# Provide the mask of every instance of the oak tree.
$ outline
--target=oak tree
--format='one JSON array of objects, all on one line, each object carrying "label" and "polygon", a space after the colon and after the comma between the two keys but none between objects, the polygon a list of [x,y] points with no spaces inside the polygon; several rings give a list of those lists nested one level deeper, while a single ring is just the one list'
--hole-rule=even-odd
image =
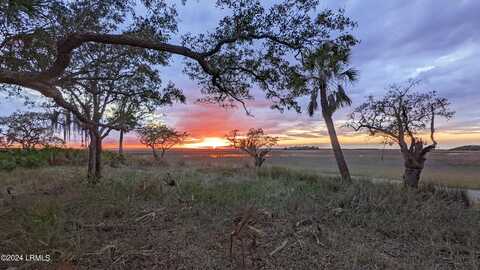
[{"label": "oak tree", "polygon": [[230,146],[243,151],[249,155],[254,158],[254,164],[257,168],[262,166],[266,159],[267,154],[271,151],[272,147],[278,143],[278,138],[276,137],[266,135],[261,128],[257,129],[251,128],[244,137],[241,135],[238,130],[234,130],[229,133],[225,138],[230,142]]},{"label": "oak tree", "polygon": [[[366,130],[372,136],[381,136],[385,138],[389,141],[399,145],[403,157],[405,170],[403,175],[404,183],[407,186],[416,188],[420,180],[420,176],[423,169],[428,153],[435,149],[437,145],[435,138],[435,120],[439,117],[443,117],[449,119],[454,115],[453,111],[449,109],[449,101],[445,98],[439,97],[435,91],[427,92],[417,92],[413,89],[418,85],[418,81],[411,80],[405,85],[391,85],[386,95],[380,98],[370,96],[367,101],[356,108],[352,113],[348,125],[357,131],[360,130]],[[427,145],[427,140],[421,136],[423,132],[429,132],[431,142]]]},{"label": "oak tree", "polygon": [[72,57],[72,63],[59,79],[59,90],[62,94],[82,117],[88,120],[88,124],[83,125],[88,135],[89,147],[88,178],[95,182],[101,177],[102,166],[101,157],[103,139],[109,135],[113,129],[124,131],[127,127],[127,114],[132,114],[135,109],[153,111],[156,107],[169,104],[176,100],[184,101],[184,97],[179,89],[175,88],[173,84],[169,83],[163,87],[158,70],[153,68],[153,64],[161,64],[160,59],[152,60],[139,49],[110,45],[88,44],[75,51]]},{"label": "oak tree", "polygon": [[[174,129],[162,124],[147,124],[136,129],[137,134],[141,143],[145,145],[151,149],[154,157],[156,159],[164,158],[166,151],[167,151],[176,145],[180,145],[184,143],[185,139],[188,137],[188,133],[184,132],[180,132]],[[157,150],[160,150],[160,157],[158,154]]]},{"label": "oak tree", "polygon": [[51,116],[45,113],[35,112],[16,112],[11,115],[6,117],[0,117],[0,128],[1,142],[5,147],[13,145],[18,145],[25,150],[32,150],[38,147],[56,146],[63,143],[63,140],[56,136],[51,126]]},{"label": "oak tree", "polygon": [[[318,47],[328,41],[347,48],[357,41],[349,32],[355,24],[340,11],[325,10],[317,11],[319,0],[290,1],[284,0],[268,6],[257,0],[216,0],[216,7],[226,10],[216,29],[196,35],[177,33],[176,9],[164,0],[121,1],[115,0],[68,1],[50,0],[26,13],[19,9],[12,8],[0,15],[11,18],[0,21],[0,83],[23,89],[31,89],[53,100],[57,105],[70,111],[87,126],[95,124],[79,110],[60,90],[61,85],[59,81],[71,64],[75,51],[87,44],[110,44],[147,49],[146,53],[153,59],[164,59],[172,55],[183,56],[186,60],[185,72],[199,83],[205,96],[204,100],[216,102],[226,106],[252,98],[249,89],[257,84],[262,88],[275,107],[285,106],[299,108],[289,92],[293,72],[296,68],[293,62],[300,62],[303,50]],[[175,34],[180,44],[171,43]]]}]

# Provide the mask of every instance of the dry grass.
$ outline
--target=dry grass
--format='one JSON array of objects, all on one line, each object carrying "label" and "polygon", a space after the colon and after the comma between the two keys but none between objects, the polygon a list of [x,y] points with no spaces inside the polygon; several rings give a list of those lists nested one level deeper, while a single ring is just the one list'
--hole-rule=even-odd
[{"label": "dry grass", "polygon": [[[453,151],[439,150],[429,154],[422,176],[422,181],[452,187],[458,187],[476,189],[480,189],[480,153],[473,151]],[[346,149],[344,151],[352,176],[361,177],[401,180],[403,172],[403,162],[399,150],[385,150],[382,161],[382,151],[377,149],[360,149],[356,150]],[[337,176],[338,172],[333,153],[328,148],[314,151],[278,150],[273,151],[267,160],[266,165],[286,167],[298,170],[314,170],[318,173],[329,176]],[[229,164],[233,166],[240,164],[253,164],[251,159],[237,151],[227,150],[200,149],[196,150],[188,149],[177,149],[167,153],[167,157],[173,164],[184,161],[197,165],[212,164],[216,165]],[[151,162],[151,153],[143,151],[134,153],[138,158],[143,159],[146,163]]]},{"label": "dry grass", "polygon": [[83,182],[83,168],[71,167],[46,168],[33,170],[16,170],[10,173],[0,173],[0,184],[4,187],[12,187],[16,195],[12,201],[2,190],[3,204],[0,208],[0,253],[50,253],[54,260],[51,264],[33,263],[25,265],[25,269],[281,269],[480,269],[480,232],[478,228],[479,209],[467,208],[462,194],[437,191],[426,187],[418,191],[404,190],[397,186],[360,181],[350,185],[340,183],[338,179],[321,177],[312,173],[277,167],[271,167],[256,171],[250,168],[207,164],[195,166],[176,161],[160,166],[143,161],[126,167],[108,168],[100,185],[92,187]]}]

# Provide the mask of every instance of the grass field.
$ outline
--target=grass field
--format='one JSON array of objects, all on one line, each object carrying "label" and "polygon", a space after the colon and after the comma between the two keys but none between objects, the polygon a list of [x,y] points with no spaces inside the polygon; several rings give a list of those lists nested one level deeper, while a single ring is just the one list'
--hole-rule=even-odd
[{"label": "grass field", "polygon": [[[422,176],[422,181],[453,187],[462,187],[476,189],[480,189],[480,151],[453,151],[439,150],[429,154]],[[402,180],[403,163],[399,150],[385,150],[382,158],[382,151],[377,149],[364,149],[354,150],[349,149],[344,150],[352,175],[360,177]],[[334,176],[338,175],[337,167],[331,150],[323,149],[312,151],[280,150],[273,151],[267,160],[266,165],[280,166],[302,170],[306,169],[322,174]],[[229,150],[195,150],[190,149],[186,150],[175,150],[167,153],[167,160],[175,162],[182,160],[197,164],[252,164],[251,160],[241,152]],[[131,154],[149,156],[150,152],[138,151]]]},{"label": "grass field", "polygon": [[[368,181],[357,181],[351,185],[343,184],[336,178],[316,175],[313,170],[298,170],[270,166],[257,171],[232,158],[230,164],[221,165],[210,160],[183,157],[175,161],[172,154],[171,162],[159,164],[144,156],[130,158],[126,165],[105,168],[105,175],[100,184],[93,187],[85,184],[85,168],[73,166],[46,167],[35,169],[17,169],[9,173],[0,172],[0,185],[12,189],[13,198],[2,192],[0,201],[0,254],[48,254],[53,258],[51,263],[0,263],[0,269],[19,265],[24,269],[479,269],[480,265],[480,212],[478,208],[468,208],[464,196],[458,192],[435,191],[426,185],[417,191],[404,189],[400,186],[389,184],[373,184]],[[273,159],[279,163],[285,158],[278,156]]]}]

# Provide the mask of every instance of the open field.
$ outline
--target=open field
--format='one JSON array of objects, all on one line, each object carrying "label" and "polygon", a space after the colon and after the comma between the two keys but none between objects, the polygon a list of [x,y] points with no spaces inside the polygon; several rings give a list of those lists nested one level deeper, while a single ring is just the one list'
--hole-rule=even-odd
[{"label": "open field", "polygon": [[[339,179],[316,175],[306,170],[295,170],[278,167],[268,167],[256,171],[241,164],[221,165],[195,159],[171,161],[169,165],[156,163],[144,157],[115,168],[107,166],[101,183],[93,188],[84,182],[85,168],[73,166],[46,167],[35,169],[17,169],[9,173],[0,172],[0,184],[5,187],[13,187],[14,199],[3,193],[0,210],[0,254],[51,254],[53,261],[49,263],[26,262],[21,269],[473,269],[480,269],[480,250],[479,209],[468,208],[464,196],[457,192],[436,191],[428,186],[417,190],[404,190],[400,186],[389,184],[373,184],[367,181],[357,181],[352,185],[342,184]],[[21,264],[0,262],[0,269]],[[239,233],[232,240],[231,235],[236,229]],[[283,161],[279,155],[276,162]]]},{"label": "open field", "polygon": [[[438,150],[429,154],[422,176],[422,181],[453,187],[462,187],[476,189],[480,189],[480,151],[454,151]],[[403,162],[399,150],[385,150],[382,161],[382,151],[377,149],[360,149],[356,150],[348,149],[344,152],[352,174],[359,177],[395,179],[401,180],[403,172]],[[272,151],[270,156],[265,165],[282,166],[301,170],[306,169],[322,174],[337,176],[338,172],[333,153],[328,149],[304,151],[292,150],[278,150]],[[233,150],[191,149],[185,150],[177,149],[167,153],[166,159],[173,161],[184,160],[196,164],[208,163],[213,164],[251,164],[251,159],[244,154]],[[141,155],[151,155],[146,151],[134,151],[130,154]]]}]

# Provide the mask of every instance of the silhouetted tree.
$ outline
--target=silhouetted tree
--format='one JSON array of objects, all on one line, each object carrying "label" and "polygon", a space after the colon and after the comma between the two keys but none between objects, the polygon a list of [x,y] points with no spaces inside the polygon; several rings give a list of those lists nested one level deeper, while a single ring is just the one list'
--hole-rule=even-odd
[{"label": "silhouetted tree", "polygon": [[299,96],[308,95],[310,99],[308,106],[308,112],[311,117],[319,109],[318,100],[320,100],[320,107],[329,135],[336,162],[343,181],[351,182],[351,178],[347,163],[346,162],[336,132],[334,122],[332,117],[334,112],[340,108],[351,104],[351,101],[346,92],[344,87],[357,80],[357,71],[349,66],[350,58],[350,50],[336,46],[332,43],[326,43],[314,51],[305,53],[301,73],[299,76],[297,87]]},{"label": "silhouetted tree", "polygon": [[[174,146],[177,145],[183,144],[185,140],[188,136],[188,133],[184,132],[180,132],[161,124],[148,124],[136,129],[140,142],[148,147],[150,147],[155,158],[155,159],[164,158],[165,153]],[[160,156],[158,155],[157,150],[160,150]]]},{"label": "silhouetted tree", "polygon": [[55,136],[51,126],[51,116],[45,113],[33,112],[16,112],[9,116],[5,117],[0,117],[0,134],[3,135],[2,142],[5,146],[14,145],[16,144],[21,146],[24,150],[32,150],[39,146],[43,147],[62,144],[63,140]]},{"label": "silhouetted tree", "polygon": [[[141,125],[142,119],[149,115],[153,114],[156,107],[169,103],[165,100],[156,104],[143,97],[135,96],[137,97],[126,97],[120,100],[113,106],[111,112],[109,113],[109,117],[110,121],[115,120],[117,124],[119,133],[119,140],[118,151],[120,156],[123,157],[124,149],[123,143],[125,134],[134,130]],[[184,96],[179,92],[175,98],[182,102],[186,101],[185,100]]]},{"label": "silhouetted tree", "polygon": [[[403,178],[406,186],[417,188],[419,182],[421,173],[423,169],[427,154],[437,146],[437,142],[434,137],[435,131],[435,121],[436,117],[451,118],[455,113],[449,109],[449,104],[448,100],[437,96],[436,91],[424,93],[414,92],[413,89],[418,83],[418,81],[409,81],[407,85],[392,85],[385,96],[379,99],[370,96],[367,101],[355,109],[351,115],[351,119],[348,125],[356,130],[367,130],[371,136],[383,136],[389,141],[399,144],[404,161],[405,170]],[[431,144],[427,145],[426,140],[421,138],[419,134],[429,129],[430,134]]]},{"label": "silhouetted tree", "polygon": [[254,158],[254,163],[255,167],[261,167],[266,159],[267,154],[271,151],[272,147],[276,145],[278,141],[278,137],[267,136],[261,128],[257,129],[252,128],[248,132],[243,138],[240,134],[238,130],[234,130],[229,133],[226,138],[230,143],[233,148],[239,149],[245,152]]},{"label": "silhouetted tree", "polygon": [[139,118],[136,116],[137,112],[128,106],[124,104],[120,104],[120,106],[114,112],[113,117],[118,119],[119,130],[118,153],[122,158],[124,154],[124,134],[125,134],[135,129],[139,124]]},{"label": "silhouetted tree", "polygon": [[112,130],[119,130],[123,132],[132,126],[132,121],[136,120],[137,113],[144,110],[153,111],[158,106],[170,104],[175,100],[184,101],[184,97],[179,89],[175,88],[173,84],[169,82],[162,90],[162,83],[158,71],[149,64],[161,64],[162,59],[152,60],[139,49],[107,45],[88,44],[74,52],[72,63],[60,80],[62,86],[60,90],[63,96],[68,98],[70,104],[88,120],[90,124],[84,126],[88,132],[89,144],[89,152],[88,175],[90,180],[97,181],[101,176],[102,165],[101,160],[102,140],[109,135]]},{"label": "silhouetted tree", "polygon": [[[257,83],[276,106],[298,107],[288,92],[292,74],[296,68],[295,63],[300,63],[303,50],[316,48],[328,41],[342,47],[350,47],[358,42],[349,32],[355,25],[342,11],[335,12],[331,10],[315,11],[319,4],[319,0],[290,1],[284,0],[269,5],[253,0],[217,0],[216,7],[229,10],[213,31],[192,35],[175,36],[177,29],[176,9],[162,0],[119,1],[112,0],[70,1],[50,0],[26,13],[16,8],[0,10],[0,83],[13,87],[20,91],[24,88],[30,88],[51,99],[59,106],[70,111],[87,126],[96,126],[93,120],[83,114],[61,90],[63,86],[60,79],[72,64],[75,51],[89,44],[110,44],[140,48],[152,59],[162,60],[165,65],[169,56],[178,55],[187,58],[185,72],[200,84],[206,100],[228,106],[236,102],[243,104],[245,99],[251,99],[250,89]],[[181,44],[171,44],[173,39],[181,40]],[[92,46],[88,50],[93,52],[100,47]]]}]

